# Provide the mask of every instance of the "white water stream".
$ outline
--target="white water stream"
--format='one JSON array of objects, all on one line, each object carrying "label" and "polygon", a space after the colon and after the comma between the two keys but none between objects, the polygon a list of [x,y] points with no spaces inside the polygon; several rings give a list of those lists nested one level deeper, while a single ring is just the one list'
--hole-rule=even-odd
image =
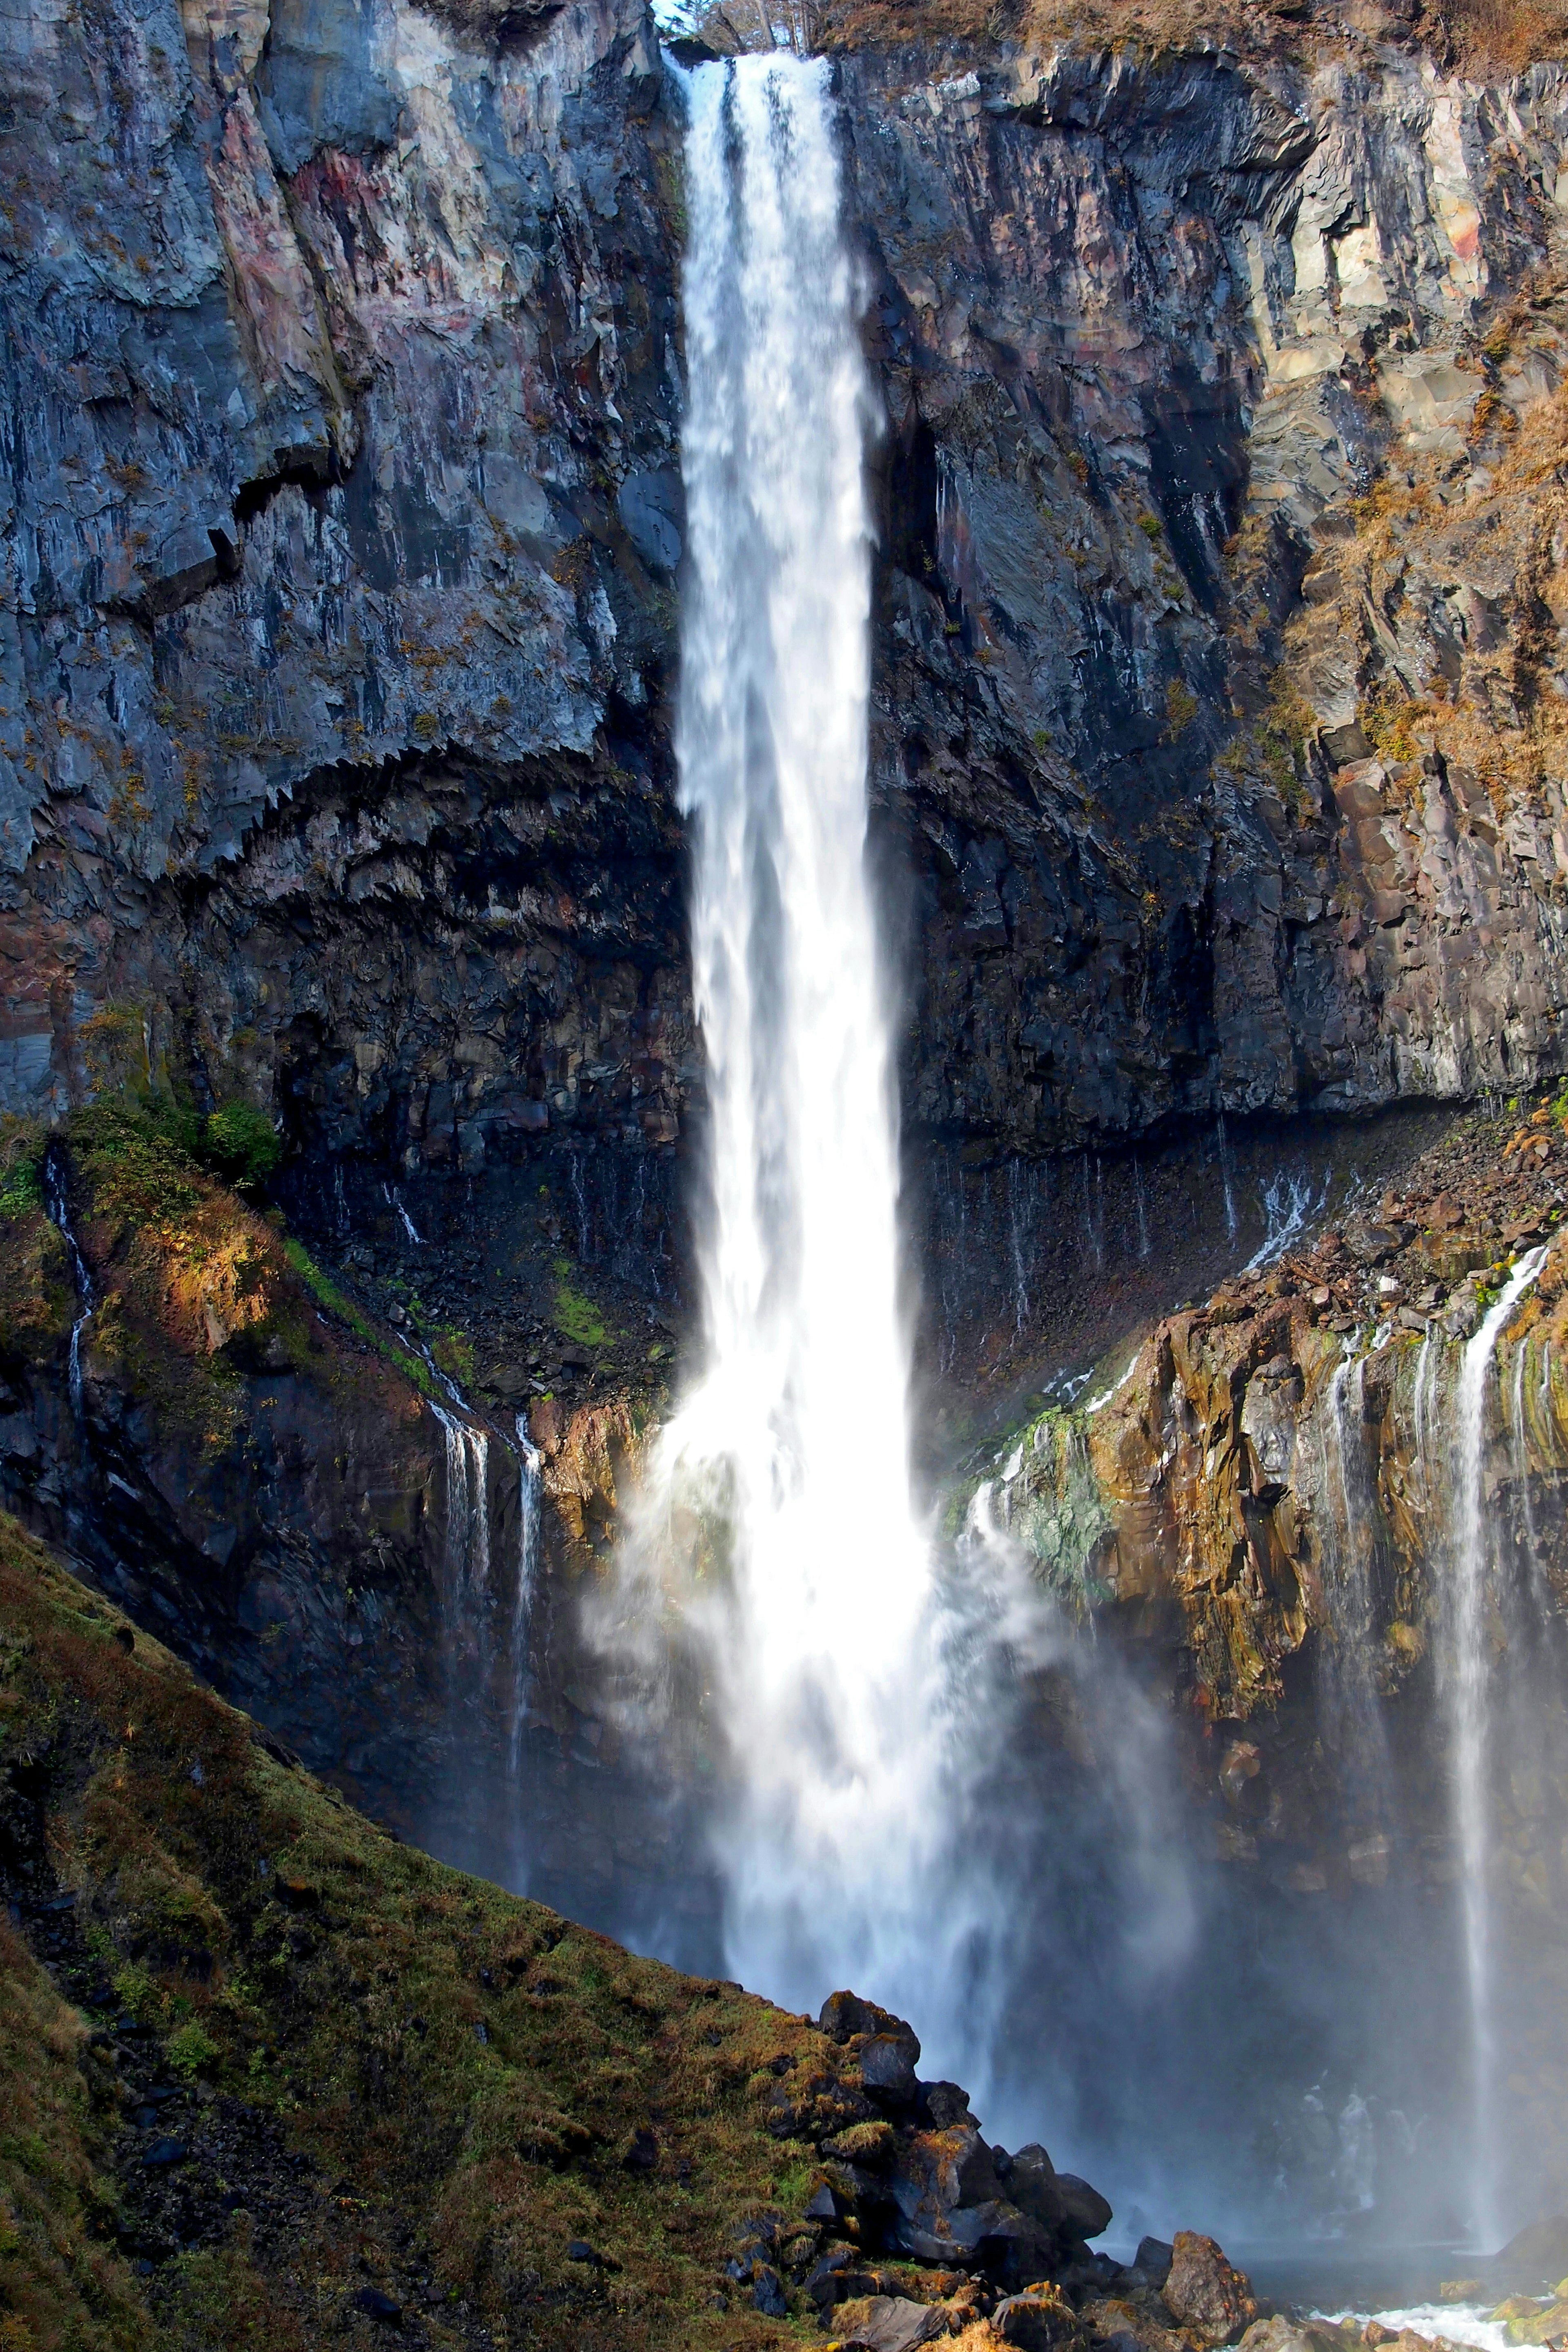
[{"label": "white water stream", "polygon": [[1446,1682],[1453,1731],[1454,1819],[1459,1858],[1470,2020],[1474,2137],[1470,2162],[1473,2221],[1483,2244],[1496,2242],[1501,2218],[1494,2209],[1499,2154],[1497,2105],[1498,2045],[1489,1878],[1489,1815],[1488,1781],[1492,1676],[1488,1601],[1492,1546],[1484,1486],[1485,1410],[1491,1367],[1499,1339],[1545,1258],[1544,1246],[1522,1255],[1465,1349],[1456,1398],[1452,1557]]},{"label": "white water stream", "polygon": [[667,1434],[668,1491],[696,1497],[728,1563],[710,1616],[715,1693],[734,1768],[734,1798],[720,1833],[729,1962],[736,1976],[780,1999],[816,2005],[837,1981],[893,2000],[904,1979],[913,1899],[934,1831],[935,1694],[928,1644],[932,1560],[910,1498],[907,1335],[899,1300],[897,1126],[886,992],[867,865],[869,535],[862,466],[871,404],[859,344],[857,277],[841,233],[839,173],[824,62],[755,55],[690,76],[687,170],[689,235],[684,285],[689,394],[683,448],[690,552],[678,740],[682,804],[695,821],[692,964],[709,1076],[709,1203],[700,1257],[708,1369]]}]

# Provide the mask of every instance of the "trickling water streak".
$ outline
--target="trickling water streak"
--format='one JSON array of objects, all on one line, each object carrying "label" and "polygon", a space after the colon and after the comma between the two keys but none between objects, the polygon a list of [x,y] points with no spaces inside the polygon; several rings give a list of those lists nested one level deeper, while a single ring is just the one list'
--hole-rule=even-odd
[{"label": "trickling water streak", "polygon": [[1133,1164],[1140,1257],[1146,1260],[1151,1255],[1151,1244],[1147,1218],[1144,1181],[1141,1160],[1134,1155]]},{"label": "trickling water streak", "polygon": [[1270,1179],[1261,1197],[1266,1223],[1265,1239],[1244,1270],[1257,1272],[1274,1263],[1304,1231],[1308,1219],[1322,1206],[1327,1188],[1315,1194],[1310,1178],[1278,1175]]},{"label": "trickling water streak", "polygon": [[70,1221],[64,1160],[58,1150],[52,1148],[46,1153],[44,1166],[47,1213],[67,1244],[79,1309],[72,1324],[68,1350],[68,1391],[75,1416],[80,1420],[83,1404],[83,1381],[80,1359],[81,1335],[95,1313],[97,1303],[92,1277]]},{"label": "trickling water streak", "polygon": [[1455,1502],[1450,1589],[1450,1622],[1445,1679],[1453,1730],[1454,1813],[1459,1854],[1470,2016],[1474,2105],[1473,2220],[1485,2242],[1495,2242],[1498,2219],[1493,2208],[1498,2148],[1495,2091],[1497,2045],[1489,1896],[1486,1785],[1489,1748],[1487,1597],[1490,1549],[1484,1509],[1483,1461],[1487,1387],[1497,1341],[1547,1255],[1543,1245],[1521,1257],[1464,1351],[1457,1396],[1454,1472]]},{"label": "trickling water streak", "polygon": [[383,1189],[384,1196],[400,1219],[408,1241],[416,1246],[424,1246],[423,1238],[417,1231],[397,1189],[384,1182]]},{"label": "trickling water streak", "polygon": [[1016,1337],[1022,1338],[1028,1316],[1029,1297],[1020,1227],[1017,1196],[1020,1164],[1016,1159],[1008,1162],[1006,1181],[1010,1249],[1014,1283],[1015,1329]]},{"label": "trickling water streak", "polygon": [[581,1160],[578,1154],[573,1153],[569,1160],[569,1178],[576,1208],[578,1234],[577,1255],[580,1264],[586,1265],[590,1263],[589,1244],[591,1229],[589,1206],[584,1182]]},{"label": "trickling water streak", "polygon": [[923,1741],[932,1718],[924,1638],[932,1569],[909,1499],[908,1352],[898,1308],[896,1137],[889,1043],[866,866],[869,567],[861,448],[869,414],[854,276],[839,227],[839,173],[823,62],[750,56],[691,74],[687,154],[689,235],[684,285],[689,393],[683,446],[689,543],[678,744],[682,806],[695,817],[692,971],[709,1069],[710,1223],[700,1254],[709,1371],[666,1433],[664,1468],[726,1532],[731,1589],[714,1615],[715,1682],[738,1769],[733,1806],[720,1832],[731,1968],[779,1998],[816,2000],[846,1974],[892,1997],[919,1943],[910,1906],[934,1813]]},{"label": "trickling water streak", "polygon": [[1237,1237],[1238,1221],[1234,1194],[1231,1162],[1224,1113],[1216,1113],[1216,1129],[1218,1154],[1222,1177],[1223,1200],[1227,1235],[1232,1241]]},{"label": "trickling water streak", "polygon": [[1095,1220],[1089,1174],[1089,1154],[1086,1149],[1079,1159],[1083,1223],[1098,1270],[1104,1270],[1103,1238]]},{"label": "trickling water streak", "polygon": [[514,1784],[520,1776],[529,1679],[529,1631],[537,1568],[541,1517],[542,1456],[531,1437],[526,1414],[520,1413],[515,1421],[519,1466],[519,1547],[511,1622],[512,1704],[509,1742],[509,1770]]}]

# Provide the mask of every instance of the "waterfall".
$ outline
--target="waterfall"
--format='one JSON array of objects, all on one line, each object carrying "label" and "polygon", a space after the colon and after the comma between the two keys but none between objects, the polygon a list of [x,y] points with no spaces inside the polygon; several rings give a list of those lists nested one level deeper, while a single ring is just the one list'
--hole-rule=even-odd
[{"label": "waterfall", "polygon": [[81,1335],[96,1311],[95,1286],[69,1216],[64,1155],[53,1147],[45,1154],[44,1171],[47,1213],[66,1242],[79,1309],[72,1324],[68,1351],[68,1391],[75,1416],[80,1420],[83,1405],[83,1386],[80,1356]]},{"label": "waterfall", "polygon": [[458,1416],[432,1399],[429,1403],[444,1433],[447,1516],[445,1548],[446,1604],[458,1626],[471,1630],[476,1608],[489,1593],[489,1433]]},{"label": "waterfall", "polygon": [[822,60],[752,55],[691,73],[686,159],[689,231],[684,281],[689,391],[683,448],[689,547],[678,738],[681,800],[696,835],[691,923],[694,987],[708,1067],[708,1208],[700,1252],[707,1369],[666,1433],[661,1473],[718,1533],[708,1609],[715,1699],[729,1738],[731,1800],[717,1835],[733,1974],[798,2007],[843,1981],[893,2000],[919,1939],[913,1901],[936,1809],[929,1795],[934,1717],[927,1634],[932,1561],[910,1499],[909,1352],[899,1302],[897,1135],[889,1020],[867,865],[869,530],[861,471],[870,399],[858,337],[858,279],[843,238],[827,68]]},{"label": "waterfall", "polygon": [[1219,1163],[1221,1169],[1223,1202],[1227,1235],[1234,1242],[1238,1231],[1238,1218],[1234,1192],[1231,1159],[1224,1113],[1216,1112],[1216,1134]]},{"label": "waterfall", "polygon": [[519,1464],[519,1543],[510,1634],[512,1664],[512,1701],[509,1744],[509,1770],[514,1785],[519,1779],[528,1688],[529,1630],[538,1558],[541,1515],[542,1457],[531,1439],[526,1413],[516,1415],[516,1435]]},{"label": "waterfall", "polygon": [[[1382,1822],[1389,1801],[1387,1741],[1373,1664],[1377,1632],[1373,1581],[1376,1511],[1365,1440],[1365,1357],[1346,1355],[1334,1369],[1327,1393],[1326,1420],[1333,1439],[1335,1480],[1342,1539],[1339,1545],[1331,1607],[1332,1639],[1325,1653],[1325,1694],[1339,1750],[1346,1759],[1354,1798],[1368,1818]],[[1328,1467],[1325,1446],[1324,1488],[1327,1504]]]},{"label": "waterfall", "polygon": [[1496,2102],[1497,2045],[1488,1874],[1487,1787],[1490,1682],[1487,1603],[1491,1547],[1485,1506],[1483,1461],[1488,1385],[1497,1342],[1547,1255],[1542,1245],[1521,1256],[1464,1350],[1457,1394],[1454,1453],[1454,1505],[1446,1682],[1453,1739],[1453,1812],[1460,1864],[1463,1925],[1470,2014],[1474,2140],[1471,2179],[1476,2209],[1472,2217],[1484,2242],[1494,2242],[1499,2221],[1492,2208],[1498,2152]]}]

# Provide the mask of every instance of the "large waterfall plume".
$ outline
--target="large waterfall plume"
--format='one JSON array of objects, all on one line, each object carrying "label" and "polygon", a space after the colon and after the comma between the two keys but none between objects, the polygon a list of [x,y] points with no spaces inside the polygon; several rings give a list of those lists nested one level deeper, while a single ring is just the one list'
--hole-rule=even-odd
[{"label": "large waterfall plume", "polygon": [[686,475],[690,557],[684,615],[679,742],[682,803],[695,822],[692,958],[709,1082],[709,1210],[700,1255],[708,1350],[705,1374],[667,1436],[669,1481],[721,1529],[728,1574],[708,1619],[736,1793],[720,1831],[731,1964],[775,1997],[818,2000],[852,1961],[865,1990],[896,1990],[904,1937],[900,1922],[931,1832],[936,1718],[929,1646],[932,1565],[910,1494],[909,1350],[899,1296],[897,1116],[885,982],[866,857],[870,531],[862,474],[871,402],[859,345],[856,270],[844,238],[827,69],[824,62],[759,55],[696,70],[689,84]]}]

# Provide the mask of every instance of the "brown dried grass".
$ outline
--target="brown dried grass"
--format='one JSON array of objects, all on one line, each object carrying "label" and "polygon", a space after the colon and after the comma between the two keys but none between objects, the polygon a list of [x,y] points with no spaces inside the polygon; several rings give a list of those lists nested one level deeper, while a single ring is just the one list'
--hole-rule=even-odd
[{"label": "brown dried grass", "polygon": [[[1340,9],[1320,25],[1309,0],[819,0],[815,45],[830,50],[890,47],[930,41],[1009,41],[1027,47],[1063,41],[1110,47],[1136,42],[1156,50],[1185,50],[1220,41],[1246,54],[1310,51],[1326,42],[1340,46],[1346,27]],[[1360,13],[1362,31],[1414,40],[1435,54],[1446,68],[1476,76],[1508,76],[1541,60],[1568,58],[1568,0],[1435,0],[1421,12],[1413,36],[1391,12],[1385,15],[1374,5]],[[731,16],[747,0],[727,0]]]}]

